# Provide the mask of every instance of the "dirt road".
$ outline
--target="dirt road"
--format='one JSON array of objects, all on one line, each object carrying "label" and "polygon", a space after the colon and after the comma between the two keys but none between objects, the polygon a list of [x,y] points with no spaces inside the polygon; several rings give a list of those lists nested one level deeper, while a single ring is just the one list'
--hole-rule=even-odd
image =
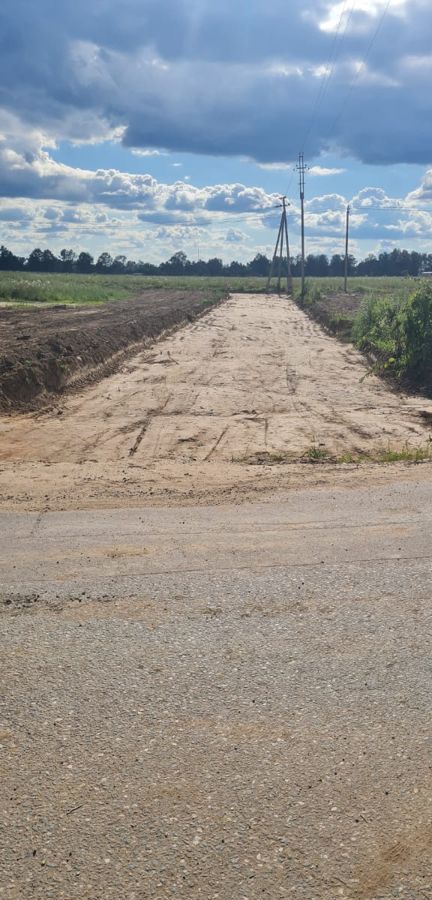
[{"label": "dirt road", "polygon": [[[303,463],[311,449],[337,457],[375,452],[381,448],[425,447],[431,434],[432,402],[393,394],[381,380],[369,374],[365,359],[351,347],[337,343],[290,301],[273,296],[237,295],[211,313],[131,359],[117,373],[71,397],[44,415],[0,418],[0,501],[5,507],[62,508],[140,502],[209,502],[251,495],[256,491],[316,480],[316,471],[307,473]],[[348,479],[350,467],[331,465],[331,480]],[[369,475],[367,466],[355,471],[356,484]],[[319,479],[326,479],[326,466],[319,468]]]}]

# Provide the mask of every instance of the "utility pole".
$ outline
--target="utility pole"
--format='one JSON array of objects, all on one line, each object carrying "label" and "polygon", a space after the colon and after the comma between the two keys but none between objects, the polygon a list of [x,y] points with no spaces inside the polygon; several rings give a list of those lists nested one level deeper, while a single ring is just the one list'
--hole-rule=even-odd
[{"label": "utility pole", "polygon": [[293,287],[291,267],[290,250],[288,231],[287,214],[286,206],[287,202],[285,195],[282,199],[283,209],[283,214],[285,237],[286,244],[287,264],[287,292],[292,295],[293,291]]},{"label": "utility pole", "polygon": [[349,235],[350,213],[350,205],[348,204],[346,212],[346,228],[345,251],[344,279],[344,290],[346,294],[348,291],[348,278],[349,256]]},{"label": "utility pole", "polygon": [[308,167],[304,162],[304,155],[302,151],[299,155],[299,161],[297,165],[297,170],[299,174],[300,199],[301,203],[301,297],[304,298],[305,288],[305,215],[304,211],[305,189],[305,173]]},{"label": "utility pole", "polygon": [[281,198],[281,205],[275,208],[282,208],[282,212],[275,249],[267,282],[267,290],[269,290],[274,273],[277,265],[277,289],[280,294],[281,288],[282,270],[284,263],[284,242],[286,251],[286,270],[287,288],[287,293],[292,294],[292,278],[290,254],[287,217],[287,201],[285,196]]}]

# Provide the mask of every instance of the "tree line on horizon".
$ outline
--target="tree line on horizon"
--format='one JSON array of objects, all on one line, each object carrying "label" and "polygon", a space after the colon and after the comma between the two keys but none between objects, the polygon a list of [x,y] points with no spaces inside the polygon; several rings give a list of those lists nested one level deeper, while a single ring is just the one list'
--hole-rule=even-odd
[{"label": "tree line on horizon", "polygon": [[[70,249],[62,249],[58,257],[49,250],[34,249],[27,258],[18,256],[4,246],[0,246],[0,271],[22,271],[46,273],[66,273],[120,275],[145,275],[231,276],[240,277],[245,276],[268,277],[271,260],[264,254],[258,252],[251,261],[244,263],[236,261],[226,264],[218,257],[205,260],[191,261],[182,250],[174,254],[166,261],[156,265],[148,262],[129,260],[123,254],[112,257],[110,253],[103,251],[96,260],[89,252],[76,253]],[[359,263],[353,256],[349,257],[348,273],[351,277],[358,276],[417,276],[432,269],[432,254],[396,249],[382,252],[377,256],[372,253]],[[329,258],[326,254],[308,254],[305,263],[305,277],[342,277],[344,273],[344,257],[338,253]],[[301,257],[297,256],[291,259],[292,275],[297,278],[301,273]]]}]

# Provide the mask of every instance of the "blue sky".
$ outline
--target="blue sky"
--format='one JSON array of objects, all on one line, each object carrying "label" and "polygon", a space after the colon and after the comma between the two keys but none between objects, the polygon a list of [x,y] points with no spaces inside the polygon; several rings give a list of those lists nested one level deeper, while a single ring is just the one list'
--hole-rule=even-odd
[{"label": "blue sky", "polygon": [[299,251],[299,207],[295,163],[298,152],[303,149],[310,167],[306,188],[307,251],[342,252],[346,203],[352,203],[352,248],[357,258],[395,246],[432,251],[432,117],[431,113],[432,13],[429,0],[310,0],[306,7],[300,0],[217,0],[98,0],[62,4],[54,0],[3,0],[0,15],[0,242],[23,254],[35,246],[127,254],[131,258],[158,261],[181,249],[191,258],[219,255],[225,260],[244,259],[273,249],[276,218],[273,209],[282,193],[288,193],[292,252]]}]

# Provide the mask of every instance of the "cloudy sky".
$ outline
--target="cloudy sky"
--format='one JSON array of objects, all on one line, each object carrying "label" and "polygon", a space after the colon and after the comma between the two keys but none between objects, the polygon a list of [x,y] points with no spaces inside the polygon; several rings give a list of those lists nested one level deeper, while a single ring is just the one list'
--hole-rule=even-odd
[{"label": "cloudy sky", "polygon": [[248,259],[257,252],[272,252],[279,195],[289,195],[292,252],[299,251],[296,158],[302,149],[310,166],[306,181],[308,252],[342,252],[346,203],[352,203],[352,249],[358,257],[395,246],[432,251],[432,13],[430,0],[220,0],[101,0],[1,0],[0,17],[0,242],[25,255],[34,246],[123,253],[131,258],[158,261],[181,249],[192,259],[217,255],[225,259]]}]

